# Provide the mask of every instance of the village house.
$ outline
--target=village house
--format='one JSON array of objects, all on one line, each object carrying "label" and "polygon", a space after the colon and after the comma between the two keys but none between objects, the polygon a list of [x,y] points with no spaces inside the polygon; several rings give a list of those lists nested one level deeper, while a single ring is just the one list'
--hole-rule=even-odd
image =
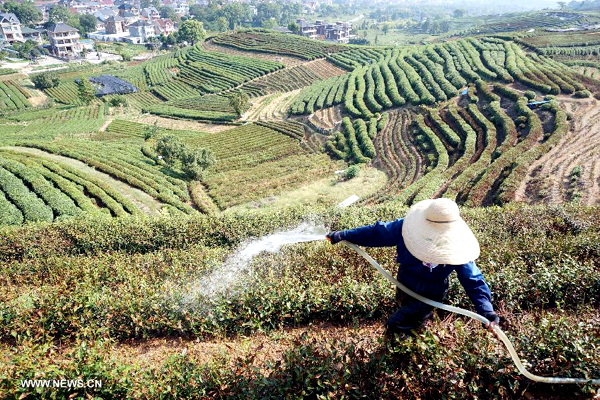
[{"label": "village house", "polygon": [[106,34],[113,34],[117,35],[121,34],[126,31],[124,18],[118,15],[109,17],[105,21],[105,30]]},{"label": "village house", "polygon": [[50,44],[50,49],[51,53],[60,58],[80,58],[83,48],[79,41],[80,37],[78,30],[64,23],[60,22],[48,29],[48,36]]},{"label": "village house", "polygon": [[155,29],[154,25],[144,20],[139,20],[133,24],[129,25],[129,41],[136,43],[146,43],[150,37],[156,37]]},{"label": "village house", "polygon": [[[351,38],[352,24],[347,22],[338,21],[334,23],[329,23],[322,20],[318,20],[313,24],[299,18],[296,22],[299,27],[297,34],[309,38],[333,41],[339,43],[348,43],[350,38]],[[281,32],[288,32],[282,29]]]},{"label": "village house", "polygon": [[160,18],[155,20],[154,19],[153,23],[155,30],[155,34],[158,35],[163,34],[167,36],[174,32],[175,30],[174,22],[170,19],[162,19]]},{"label": "village house", "polygon": [[146,8],[142,9],[141,15],[146,18],[153,20],[160,18],[160,14],[156,7],[151,6],[151,7]]},{"label": "village house", "polygon": [[23,38],[25,41],[30,40],[40,45],[43,43],[41,33],[41,31],[36,29],[32,29],[27,27],[22,27],[22,32]]},{"label": "village house", "polygon": [[23,42],[24,40],[21,29],[21,25],[19,20],[14,13],[0,13],[0,41],[3,42],[13,43],[14,42]]}]

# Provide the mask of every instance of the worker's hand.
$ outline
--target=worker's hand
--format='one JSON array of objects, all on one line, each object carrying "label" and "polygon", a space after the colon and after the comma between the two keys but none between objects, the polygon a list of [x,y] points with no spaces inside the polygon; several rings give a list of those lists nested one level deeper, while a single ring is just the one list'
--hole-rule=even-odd
[{"label": "worker's hand", "polygon": [[495,334],[494,327],[494,326],[498,326],[500,322],[500,319],[498,315],[494,312],[489,312],[482,315],[491,322],[484,324],[482,324],[484,328]]},{"label": "worker's hand", "polygon": [[335,244],[341,241],[341,236],[339,231],[331,231],[333,232],[329,232],[326,236],[326,239],[330,241],[332,243],[330,244]]}]

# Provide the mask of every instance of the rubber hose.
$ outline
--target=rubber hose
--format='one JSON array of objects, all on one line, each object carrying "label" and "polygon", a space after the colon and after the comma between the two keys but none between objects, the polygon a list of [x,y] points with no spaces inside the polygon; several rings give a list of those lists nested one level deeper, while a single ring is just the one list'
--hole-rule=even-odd
[{"label": "rubber hose", "polygon": [[[426,298],[411,290],[397,280],[384,269],[369,255],[363,250],[354,244],[347,241],[341,241],[347,246],[363,257],[387,279],[401,290],[411,296],[429,305],[474,319],[484,324],[488,324],[491,322],[484,317],[471,311],[437,302]],[[559,384],[589,384],[600,385],[600,379],[563,378],[561,377],[545,377],[532,374],[524,367],[511,342],[498,325],[494,324],[493,329],[497,336],[503,343],[512,357],[513,361],[520,373],[532,380],[537,382]]]}]

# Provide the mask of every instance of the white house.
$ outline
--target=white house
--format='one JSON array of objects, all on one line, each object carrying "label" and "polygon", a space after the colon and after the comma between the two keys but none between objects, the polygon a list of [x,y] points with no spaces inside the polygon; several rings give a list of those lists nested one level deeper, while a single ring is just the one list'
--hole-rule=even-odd
[{"label": "white house", "polygon": [[0,13],[0,41],[5,42],[11,43],[16,42],[24,42],[24,40],[21,29],[21,25],[19,20],[14,13]]},{"label": "white house", "polygon": [[148,38],[156,36],[155,29],[154,25],[144,20],[138,20],[138,21],[128,26],[129,32],[129,40],[133,42],[144,43],[148,41]]},{"label": "white house", "polygon": [[55,55],[62,58],[80,58],[83,47],[79,42],[80,35],[78,30],[64,23],[59,22],[47,30],[50,43],[51,52]]}]

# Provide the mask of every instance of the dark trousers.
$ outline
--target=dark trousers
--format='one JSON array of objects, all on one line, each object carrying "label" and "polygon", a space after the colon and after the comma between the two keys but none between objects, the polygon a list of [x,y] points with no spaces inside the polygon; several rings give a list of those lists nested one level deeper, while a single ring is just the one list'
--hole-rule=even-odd
[{"label": "dark trousers", "polygon": [[[396,291],[396,302],[400,308],[393,314],[389,318],[386,324],[387,329],[393,333],[406,334],[410,335],[412,330],[416,329],[423,325],[427,319],[431,317],[433,309],[434,308],[416,299],[397,288]],[[428,293],[422,292],[417,289],[411,287],[400,279],[400,268],[397,280],[412,290],[432,300],[443,302],[446,298],[448,290],[448,278],[440,283],[439,289]]]}]

